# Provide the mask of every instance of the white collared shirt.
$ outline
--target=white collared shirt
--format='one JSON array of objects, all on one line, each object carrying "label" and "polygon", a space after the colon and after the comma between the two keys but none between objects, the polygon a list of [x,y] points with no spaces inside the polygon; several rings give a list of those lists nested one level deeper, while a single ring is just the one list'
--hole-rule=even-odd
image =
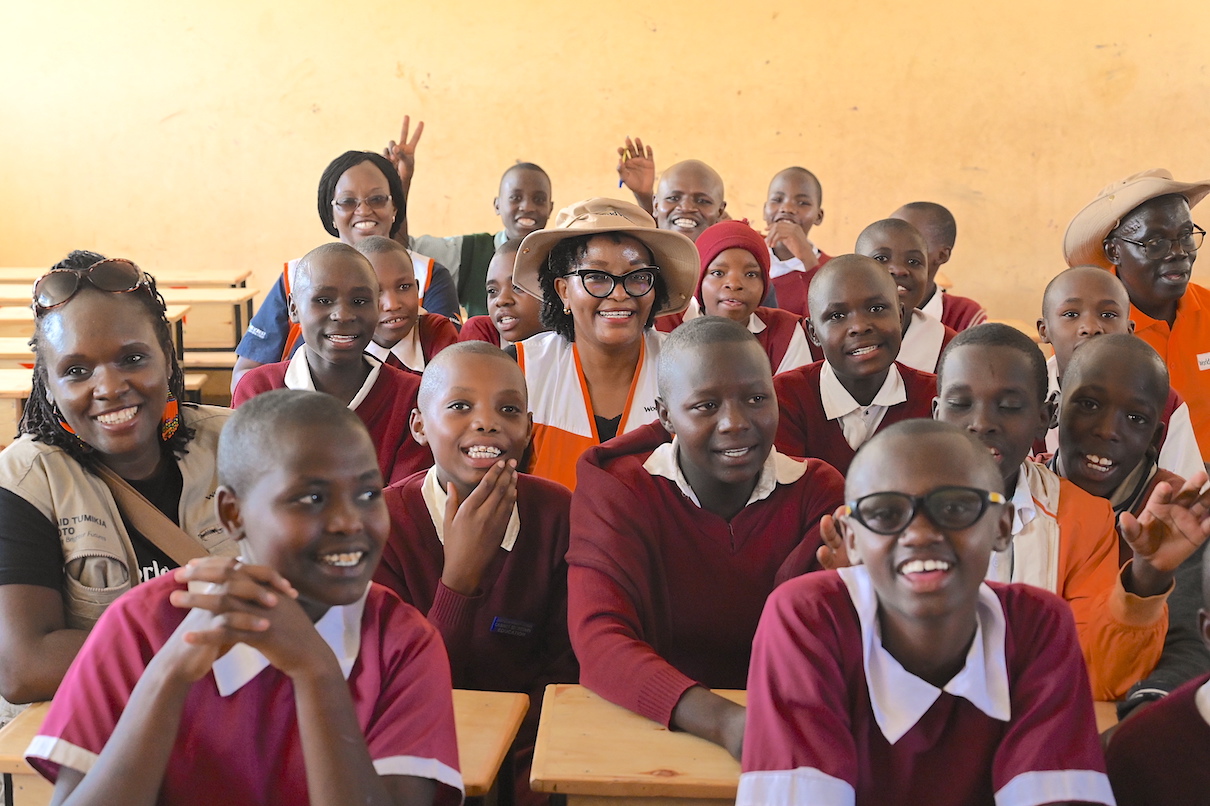
[{"label": "white collared shirt", "polygon": [[[756,484],[745,507],[770,496],[779,484],[792,484],[805,475],[807,464],[782,454],[773,448],[764,462]],[[681,470],[678,460],[678,440],[675,435],[672,441],[658,446],[642,466],[653,476],[660,476],[673,481],[684,495],[698,508],[702,508],[700,501]]]},{"label": "white collared shirt", "polygon": [[[316,391],[307,356],[307,349],[303,348],[296,351],[290,360],[284,378],[286,388],[297,390]],[[364,359],[372,367],[361,388],[348,405],[349,410],[355,410],[365,399],[373,388],[379,374],[381,363],[378,359],[365,354]]]},{"label": "white collared shirt", "polygon": [[[442,488],[437,476],[437,470],[435,466],[428,470],[422,485],[421,492],[440,543],[444,546],[444,524],[445,510],[448,499],[448,492]],[[515,502],[500,546],[506,551],[511,551],[515,544],[520,529],[518,508]]]},{"label": "white collared shirt", "polygon": [[945,333],[945,327],[938,318],[916,308],[912,313],[912,320],[907,332],[904,334],[897,360],[901,363],[916,370],[935,374]]},{"label": "white collared shirt", "polygon": [[[784,261],[780,260],[770,248],[770,275],[771,279],[795,272],[805,272],[814,267],[806,267],[798,257],[792,256]],[[811,247],[815,257],[815,265],[817,265],[822,253],[812,242]]]},{"label": "white collared shirt", "polygon": [[944,291],[939,287],[935,287],[934,292],[928,301],[918,308],[923,312],[939,320],[942,319],[944,305],[943,298]]},{"label": "white collared shirt", "polygon": [[[1010,500],[1014,507],[1012,533],[1014,537],[1021,533],[1037,516],[1037,510],[1024,466],[1018,474],[1017,483]],[[986,578],[990,580],[1005,583],[1011,582],[1015,546],[1011,541],[1008,548],[1003,551],[992,551]]]},{"label": "white collared shirt", "polygon": [[878,601],[866,567],[859,565],[839,570],[858,616],[861,630],[864,671],[874,717],[887,741],[893,745],[919,722],[943,691],[966,700],[992,719],[1007,722],[1012,715],[1005,647],[1006,621],[1000,600],[986,584],[980,584],[976,609],[976,632],[962,669],[942,688],[938,688],[906,670],[883,646],[878,611]]},{"label": "white collared shirt", "polygon": [[422,373],[426,366],[419,334],[419,321],[406,336],[390,348],[383,347],[372,340],[366,348],[366,352],[384,362],[392,353],[408,369]]},{"label": "white collared shirt", "polygon": [[889,407],[902,403],[907,400],[905,386],[898,368],[892,364],[882,385],[869,405],[861,406],[843,386],[829,363],[825,362],[821,370],[820,390],[824,411],[828,420],[839,420],[846,440],[854,451],[877,431]]}]

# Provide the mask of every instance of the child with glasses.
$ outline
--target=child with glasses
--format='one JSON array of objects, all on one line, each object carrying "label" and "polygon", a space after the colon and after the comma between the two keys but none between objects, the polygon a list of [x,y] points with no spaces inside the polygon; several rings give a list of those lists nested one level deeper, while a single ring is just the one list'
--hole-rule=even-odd
[{"label": "child with glasses", "polygon": [[937,806],[1019,803],[1113,803],[1097,733],[1092,701],[1070,611],[1059,598],[1033,587],[984,582],[990,555],[1009,546],[1014,509],[1000,492],[1000,473],[984,446],[954,427],[928,420],[911,420],[884,430],[858,452],[845,483],[846,508],[838,523],[850,555],[862,563],[839,571],[810,574],[787,582],[770,595],[753,642],[738,805],[928,803]]}]

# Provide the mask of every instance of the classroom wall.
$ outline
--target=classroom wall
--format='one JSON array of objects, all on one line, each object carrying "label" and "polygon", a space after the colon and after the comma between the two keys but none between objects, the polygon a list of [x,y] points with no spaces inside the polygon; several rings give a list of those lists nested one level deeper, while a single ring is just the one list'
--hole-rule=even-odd
[{"label": "classroom wall", "polygon": [[552,174],[557,206],[591,195],[617,195],[616,148],[628,133],[652,142],[659,167],[689,156],[704,159],[723,173],[731,212],[759,221],[767,181],[778,169],[796,163],[813,169],[823,181],[826,219],[814,238],[830,254],[848,252],[861,228],[907,201],[927,198],[948,205],[959,219],[959,240],[949,271],[958,291],[980,298],[996,316],[1035,318],[1042,285],[1062,265],[1061,238],[1070,216],[1109,181],[1148,167],[1167,166],[1181,179],[1210,177],[1207,54],[1197,21],[1203,8],[1190,0],[975,3],[959,0],[913,3],[698,2],[686,5],[619,0],[606,4],[547,2],[250,2],[164,3],[145,0],[8,3],[0,36],[0,265],[49,265],[72,247],[131,257],[148,269],[235,264],[253,267],[261,287],[272,281],[284,261],[328,239],[316,216],[315,187],[325,163],[347,148],[381,149],[406,111],[426,122],[410,206],[413,233],[451,234],[497,229],[491,206],[500,171],[515,160],[537,161]]}]

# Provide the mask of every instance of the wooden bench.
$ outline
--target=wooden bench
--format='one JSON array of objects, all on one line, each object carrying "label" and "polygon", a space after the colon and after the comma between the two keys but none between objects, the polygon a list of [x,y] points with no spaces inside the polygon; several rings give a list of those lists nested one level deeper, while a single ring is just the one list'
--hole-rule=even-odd
[{"label": "wooden bench", "polygon": [[[147,272],[154,277],[158,286],[219,287],[244,287],[251,274],[251,270],[226,266],[201,270],[169,269]],[[0,283],[27,283],[31,284],[49,271],[49,267],[0,267]]]},{"label": "wooden bench", "polygon": [[[33,333],[34,311],[29,305],[22,306],[0,306],[0,329],[6,336],[23,335],[28,339]],[[168,305],[165,312],[166,318],[173,328],[174,343],[178,359],[182,358],[184,351],[184,320],[190,309],[190,305]]]},{"label": "wooden bench", "polygon": [[[460,764],[467,797],[483,797],[491,791],[529,706],[526,694],[455,690],[453,698]],[[24,761],[24,752],[40,729],[51,703],[35,703],[0,731],[0,771],[4,780],[6,806],[42,806],[50,802],[54,789]]]},{"label": "wooden bench", "polygon": [[186,351],[180,362],[183,369],[190,370],[232,370],[238,357],[236,353],[229,351],[192,350]]}]

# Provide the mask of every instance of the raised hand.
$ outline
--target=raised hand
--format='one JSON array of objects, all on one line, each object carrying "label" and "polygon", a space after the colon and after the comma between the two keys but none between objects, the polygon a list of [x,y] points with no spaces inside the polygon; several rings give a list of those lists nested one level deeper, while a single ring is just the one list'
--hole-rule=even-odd
[{"label": "raised hand", "polygon": [[1139,595],[1155,595],[1167,589],[1178,566],[1210,537],[1210,490],[1202,491],[1208,480],[1206,472],[1197,472],[1177,491],[1167,481],[1157,484],[1138,518],[1124,512],[1119,519],[1119,527],[1122,535],[1135,553],[1131,571],[1133,592]]},{"label": "raised hand", "polygon": [[786,220],[779,220],[770,225],[766,238],[766,242],[770,249],[775,251],[780,247],[795,257],[799,258],[803,263],[805,268],[810,269],[815,265],[816,260],[813,248],[807,234],[797,222]]},{"label": "raised hand", "polygon": [[382,155],[393,163],[406,192],[409,188],[414,172],[415,152],[424,128],[423,120],[418,122],[409,140],[410,116],[404,115],[399,142],[390,140]]},{"label": "raised hand", "polygon": [[820,519],[820,534],[824,544],[817,549],[816,556],[824,570],[833,570],[854,565],[850,558],[843,538],[837,526],[836,519],[841,510],[837,509],[837,516],[825,515]]},{"label": "raised hand", "polygon": [[618,148],[619,159],[617,169],[621,182],[637,196],[650,196],[654,193],[655,171],[652,148],[643,144],[641,138],[632,138],[628,136],[623,147]]},{"label": "raised hand", "polygon": [[458,492],[452,483],[449,487],[443,526],[445,559],[441,581],[454,592],[469,596],[474,595],[478,589],[484,573],[500,548],[516,499],[517,472],[515,460],[496,462],[464,501],[459,501]]}]

